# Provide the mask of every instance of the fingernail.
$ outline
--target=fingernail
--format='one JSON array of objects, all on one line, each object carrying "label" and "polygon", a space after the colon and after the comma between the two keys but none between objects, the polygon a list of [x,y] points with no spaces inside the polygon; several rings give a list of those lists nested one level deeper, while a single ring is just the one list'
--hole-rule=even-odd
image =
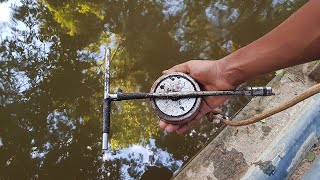
[{"label": "fingernail", "polygon": [[159,123],[160,128],[164,129],[167,125],[165,122],[161,121]]},{"label": "fingernail", "polygon": [[169,128],[164,129],[169,133],[173,132],[172,131],[172,130],[173,129]]},{"label": "fingernail", "polygon": [[165,70],[161,73],[163,74],[167,74],[168,70]]},{"label": "fingernail", "polygon": [[174,72],[176,72],[176,70],[174,69],[171,69],[163,71],[163,74],[170,74]]}]

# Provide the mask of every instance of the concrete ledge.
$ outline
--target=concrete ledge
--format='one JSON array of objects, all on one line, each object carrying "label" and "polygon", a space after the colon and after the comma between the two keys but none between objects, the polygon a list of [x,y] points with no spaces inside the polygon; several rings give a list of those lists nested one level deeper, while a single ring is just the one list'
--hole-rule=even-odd
[{"label": "concrete ledge", "polygon": [[313,163],[311,167],[305,174],[302,178],[302,180],[319,180],[320,174],[320,157],[318,157]]},{"label": "concrete ledge", "polygon": [[[241,127],[227,127],[205,148],[188,164],[178,173],[174,179],[271,179],[282,179],[289,176],[300,161],[306,150],[310,148],[310,144],[319,137],[319,132],[320,122],[316,123],[315,119],[319,118],[320,104],[314,104],[320,102],[319,95],[306,100],[287,110],[268,118],[263,122],[259,122],[252,125]],[[255,98],[236,116],[235,120],[244,119],[268,109],[280,103],[288,100],[315,84],[308,76],[318,62],[314,62],[294,67],[285,70],[283,74],[277,76],[270,83],[277,95],[270,97]]]},{"label": "concrete ledge", "polygon": [[316,65],[315,63],[315,66],[311,73],[309,75],[310,78],[315,81],[319,83],[320,83],[320,63],[319,61]]},{"label": "concrete ledge", "polygon": [[311,98],[308,103],[304,105],[296,119],[296,121],[294,121],[283,129],[283,133],[279,134],[279,136],[272,142],[258,159],[250,167],[245,175],[242,179],[284,179],[288,178],[294,170],[304,156],[309,150],[319,137],[320,133],[320,120],[320,94]]}]

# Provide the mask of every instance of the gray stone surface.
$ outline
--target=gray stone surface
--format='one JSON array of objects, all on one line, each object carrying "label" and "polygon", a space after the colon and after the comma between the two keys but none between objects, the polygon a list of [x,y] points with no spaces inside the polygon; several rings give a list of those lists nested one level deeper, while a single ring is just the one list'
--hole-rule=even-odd
[{"label": "gray stone surface", "polygon": [[320,62],[318,62],[315,66],[312,71],[309,75],[310,78],[315,81],[319,83],[320,83]]},{"label": "gray stone surface", "polygon": [[[255,124],[241,127],[227,127],[206,147],[189,163],[173,178],[177,180],[184,179],[239,179],[245,175],[251,165],[262,167],[266,173],[271,172],[272,168],[268,162],[258,161],[259,157],[273,140],[279,135],[287,130],[286,128],[298,116],[304,105],[310,103],[306,100],[295,106]],[[256,97],[235,117],[235,121],[247,118],[271,108],[294,97],[304,90],[315,84],[308,76],[318,62],[312,62],[307,64],[301,65],[286,69],[282,74],[276,76],[268,85],[272,87],[277,96],[265,97]]]}]

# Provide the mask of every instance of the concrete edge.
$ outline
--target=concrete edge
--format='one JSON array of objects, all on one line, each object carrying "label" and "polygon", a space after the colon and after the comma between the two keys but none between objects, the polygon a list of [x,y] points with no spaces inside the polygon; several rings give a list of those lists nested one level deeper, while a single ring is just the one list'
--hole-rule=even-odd
[{"label": "concrete edge", "polygon": [[304,175],[302,178],[302,180],[318,180],[320,176],[320,170],[319,172],[320,166],[320,155],[313,163],[310,168]]},{"label": "concrete edge", "polygon": [[246,174],[241,178],[244,179],[284,179],[288,178],[300,162],[303,157],[317,140],[320,134],[320,123],[319,119],[320,115],[320,94],[313,96],[311,100],[308,104],[304,106],[304,112],[301,113],[299,117],[296,118],[297,120],[285,127],[285,132],[280,135],[272,142],[258,159],[257,163],[250,166]]}]

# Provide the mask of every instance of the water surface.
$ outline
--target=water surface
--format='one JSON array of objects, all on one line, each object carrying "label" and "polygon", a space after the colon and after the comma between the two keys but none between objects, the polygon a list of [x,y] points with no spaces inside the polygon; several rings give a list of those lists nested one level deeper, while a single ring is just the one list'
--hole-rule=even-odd
[{"label": "water surface", "polygon": [[[158,128],[158,122],[147,100],[138,100],[115,103],[112,110],[111,131],[111,150],[103,156],[101,150],[101,129],[103,89],[103,63],[105,46],[112,48],[111,75],[111,90],[120,87],[126,92],[148,92],[152,84],[161,74],[163,70],[190,59],[218,59],[244,46],[267,33],[305,3],[305,1],[252,1],[222,0],[203,1],[181,0],[129,0],[125,1],[109,0],[67,0],[63,1],[47,0],[40,1],[22,0],[2,0],[0,4],[0,131],[0,179],[165,179],[169,179],[217,134],[210,123],[205,122],[200,126],[184,135],[169,134]],[[224,106],[225,113],[231,117],[248,99],[239,96]],[[249,85],[263,85],[272,78],[272,74],[251,81]]]}]

